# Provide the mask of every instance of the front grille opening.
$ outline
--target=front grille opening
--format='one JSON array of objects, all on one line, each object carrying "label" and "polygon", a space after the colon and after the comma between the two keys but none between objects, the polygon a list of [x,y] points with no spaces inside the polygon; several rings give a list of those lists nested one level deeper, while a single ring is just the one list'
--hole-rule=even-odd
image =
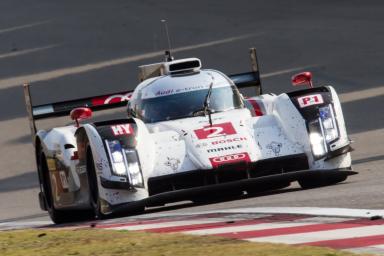
[{"label": "front grille opening", "polygon": [[149,178],[148,183],[149,195],[154,195],[166,192],[175,191],[179,190],[224,183],[248,179],[289,172],[309,169],[308,160],[305,154],[301,154],[292,156],[268,159],[249,164],[244,162],[229,164],[220,166],[216,169],[191,171],[180,173]]}]

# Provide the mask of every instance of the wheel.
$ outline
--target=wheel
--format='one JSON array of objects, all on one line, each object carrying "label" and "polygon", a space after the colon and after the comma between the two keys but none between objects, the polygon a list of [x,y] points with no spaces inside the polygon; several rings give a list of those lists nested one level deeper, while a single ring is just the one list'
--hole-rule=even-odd
[{"label": "wheel", "polygon": [[89,146],[87,148],[87,164],[86,162],[88,181],[89,187],[89,191],[90,203],[93,210],[94,217],[97,219],[102,219],[106,218],[106,216],[102,211],[102,205],[101,200],[99,196],[99,192],[96,173],[94,161],[93,157],[92,152]]},{"label": "wheel", "polygon": [[324,174],[319,177],[317,177],[310,179],[309,178],[303,179],[298,180],[299,185],[304,189],[308,189],[320,187],[325,186],[333,185],[346,180],[347,176],[329,176],[325,174]]},{"label": "wheel", "polygon": [[56,210],[53,201],[51,184],[49,175],[49,171],[47,166],[47,162],[44,154],[40,149],[40,153],[38,155],[37,164],[41,185],[41,189],[43,193],[44,197],[45,205],[51,219],[55,224],[59,224],[78,221],[83,220],[89,218],[88,212],[84,211],[66,210]]}]

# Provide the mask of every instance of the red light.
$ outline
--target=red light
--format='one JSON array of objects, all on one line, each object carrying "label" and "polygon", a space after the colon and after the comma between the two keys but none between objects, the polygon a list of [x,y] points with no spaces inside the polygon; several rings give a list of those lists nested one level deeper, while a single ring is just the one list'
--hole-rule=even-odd
[{"label": "red light", "polygon": [[305,85],[309,85],[310,88],[313,88],[312,79],[312,73],[310,72],[304,72],[294,75],[291,79],[293,87],[294,86]]},{"label": "red light", "polygon": [[70,113],[70,116],[72,120],[75,120],[77,128],[79,125],[78,121],[81,120],[87,119],[91,117],[92,117],[92,110],[89,108],[83,107],[79,107],[81,108],[77,108],[73,109]]}]

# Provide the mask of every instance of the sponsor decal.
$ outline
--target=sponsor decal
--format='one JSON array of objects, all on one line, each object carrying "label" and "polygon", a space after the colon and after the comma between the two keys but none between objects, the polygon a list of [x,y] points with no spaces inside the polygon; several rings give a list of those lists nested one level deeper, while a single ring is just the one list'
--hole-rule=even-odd
[{"label": "sponsor decal", "polygon": [[56,169],[56,160],[51,158],[47,158],[47,166],[49,171],[55,171]]},{"label": "sponsor decal", "polygon": [[122,124],[118,125],[115,125],[111,126],[112,132],[115,136],[126,135],[132,134],[134,133],[133,128],[130,124]]},{"label": "sponsor decal", "polygon": [[167,157],[167,161],[164,164],[169,167],[173,170],[175,171],[176,170],[179,168],[180,160],[178,159]]},{"label": "sponsor decal", "polygon": [[217,145],[230,143],[235,142],[245,141],[248,139],[245,137],[239,137],[235,138],[224,139],[213,141],[210,143],[213,145]]},{"label": "sponsor decal", "polygon": [[64,171],[60,171],[59,174],[59,175],[63,189],[67,189],[69,188],[68,181],[66,175]]},{"label": "sponsor decal", "polygon": [[312,94],[314,95],[309,95],[297,98],[299,105],[302,108],[307,107],[313,105],[321,104],[324,103],[323,99],[321,94]]},{"label": "sponsor decal", "polygon": [[274,156],[279,156],[280,151],[282,147],[282,143],[276,142],[274,141],[272,142],[266,146],[266,148],[272,150],[272,152],[276,155]]},{"label": "sponsor decal", "polygon": [[121,196],[120,192],[106,192],[105,196],[106,195],[108,199],[108,201],[110,201],[112,203],[117,202],[121,200]]},{"label": "sponsor decal", "polygon": [[221,165],[239,162],[249,162],[251,161],[249,156],[248,153],[244,152],[245,153],[240,153],[228,155],[214,157],[209,159],[211,163],[213,168],[216,168],[220,166]]},{"label": "sponsor decal", "polygon": [[215,124],[211,126],[207,126],[203,128],[195,130],[194,131],[198,139],[207,139],[212,138],[229,135],[236,134],[236,131],[233,126],[232,123],[228,122],[227,123]]},{"label": "sponsor decal", "polygon": [[149,95],[145,94],[143,98],[157,97],[164,96],[172,95],[182,93],[193,91],[201,90],[209,88],[209,84],[207,85],[199,85],[181,88],[171,88],[163,90],[159,90],[155,92],[154,91],[154,96]]},{"label": "sponsor decal", "polygon": [[100,163],[96,163],[96,169],[100,171],[102,171],[103,167],[103,165],[100,161]]},{"label": "sponsor decal", "polygon": [[203,143],[199,143],[195,144],[196,149],[197,148],[206,147],[208,146],[208,143],[204,142]]},{"label": "sponsor decal", "polygon": [[157,96],[163,96],[170,95],[175,93],[174,90],[175,89],[167,89],[169,90],[158,91],[154,94]]},{"label": "sponsor decal", "polygon": [[127,101],[129,101],[132,96],[132,92],[128,92],[130,93],[120,94],[118,94],[106,96],[98,97],[92,99],[92,105],[97,106],[99,105],[112,104]]},{"label": "sponsor decal", "polygon": [[235,146],[228,146],[224,147],[216,148],[207,149],[207,151],[208,153],[219,152],[230,150],[234,150],[237,149],[242,148],[242,145],[237,145]]}]

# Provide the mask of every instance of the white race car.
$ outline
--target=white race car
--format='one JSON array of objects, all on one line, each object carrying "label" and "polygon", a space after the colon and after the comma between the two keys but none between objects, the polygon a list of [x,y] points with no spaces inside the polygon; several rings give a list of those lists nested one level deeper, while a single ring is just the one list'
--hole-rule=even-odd
[{"label": "white race car", "polygon": [[[227,76],[219,71],[201,68],[201,61],[196,58],[172,60],[139,67],[141,83],[132,91],[36,106],[32,104],[29,85],[24,85],[25,98],[33,136],[40,186],[39,200],[41,208],[48,211],[54,223],[73,221],[90,212],[98,219],[115,214],[141,212],[147,206],[183,200],[201,201],[205,199],[233,193],[240,194],[287,187],[295,180],[304,188],[308,188],[333,184],[343,181],[355,172],[351,171],[350,142],[347,135],[340,102],[334,88],[330,86],[312,87],[311,74],[306,72],[293,76],[293,85],[308,84],[311,88],[278,95],[262,93],[255,50],[251,48],[252,72]],[[127,118],[94,122],[78,122],[91,117],[93,111],[127,105]],[[68,115],[75,121],[72,125],[36,131],[35,121],[44,118]],[[246,87],[255,87],[257,96],[246,98],[238,90]]]}]

